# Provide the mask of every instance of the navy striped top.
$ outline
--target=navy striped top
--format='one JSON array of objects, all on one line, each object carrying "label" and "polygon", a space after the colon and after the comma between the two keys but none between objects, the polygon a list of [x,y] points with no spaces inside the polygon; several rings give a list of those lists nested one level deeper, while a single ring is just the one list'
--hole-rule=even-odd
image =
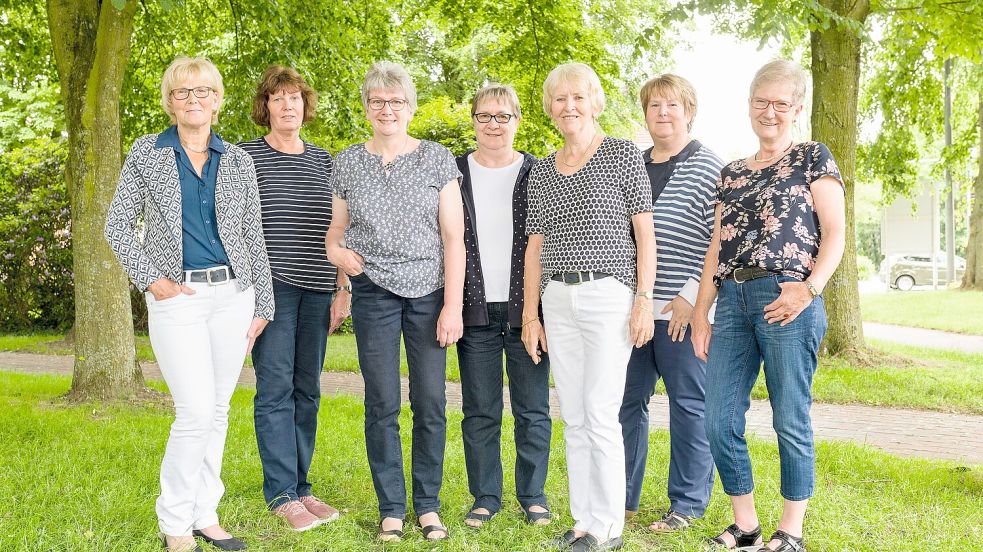
[{"label": "navy striped top", "polygon": [[[658,266],[654,292],[655,297],[654,312],[657,318],[669,318],[668,314],[660,316],[659,312],[665,304],[681,294],[691,305],[695,303],[704,258],[711,239],[716,201],[716,181],[724,164],[718,156],[706,147],[694,141],[690,144],[697,148],[692,154],[676,163],[664,187],[653,204],[653,219],[657,244]],[[645,152],[645,160],[651,159],[650,150]]]},{"label": "navy striped top", "polygon": [[281,152],[270,146],[264,138],[260,138],[238,144],[252,157],[255,166],[262,211],[263,228],[273,279],[313,291],[334,292],[336,287],[336,269],[326,258],[325,235],[331,220],[331,195],[330,179],[333,163],[332,157],[327,151],[305,142],[305,151],[299,155]]}]

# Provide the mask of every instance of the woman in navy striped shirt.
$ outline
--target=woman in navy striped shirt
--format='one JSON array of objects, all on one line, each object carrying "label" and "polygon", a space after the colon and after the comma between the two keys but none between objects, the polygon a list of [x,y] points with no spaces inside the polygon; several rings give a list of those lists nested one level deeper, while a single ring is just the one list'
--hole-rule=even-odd
[{"label": "woman in navy striped shirt", "polygon": [[669,400],[671,445],[668,485],[669,509],[648,527],[655,532],[672,532],[687,527],[694,518],[702,517],[713,485],[713,462],[704,428],[704,390],[707,363],[697,358],[688,342],[689,325],[696,299],[703,259],[710,241],[714,217],[715,184],[723,164],[716,154],[689,135],[697,108],[695,89],[685,78],[666,73],[648,81],[641,89],[640,98],[653,146],[642,154],[652,187],[653,218],[658,249],[659,268],[653,290],[655,329],[653,340],[633,350],[629,365],[620,419],[625,445],[627,486],[626,517],[631,517],[638,511],[647,455],[649,417],[648,404],[659,378],[664,380]]},{"label": "woman in navy striped shirt", "polygon": [[271,130],[267,135],[239,145],[252,156],[256,168],[262,211],[263,230],[270,259],[277,316],[257,341],[252,354],[256,377],[254,420],[264,477],[263,490],[268,507],[293,530],[304,531],[338,518],[338,511],[312,495],[308,474],[314,449],[320,394],[319,380],[325,354],[327,335],[339,326],[350,310],[351,296],[346,277],[328,263],[323,240],[331,220],[330,177],[333,163],[330,153],[300,139],[301,126],[315,117],[317,95],[295,69],[274,65],[266,69],[258,86],[252,112],[252,121]]}]

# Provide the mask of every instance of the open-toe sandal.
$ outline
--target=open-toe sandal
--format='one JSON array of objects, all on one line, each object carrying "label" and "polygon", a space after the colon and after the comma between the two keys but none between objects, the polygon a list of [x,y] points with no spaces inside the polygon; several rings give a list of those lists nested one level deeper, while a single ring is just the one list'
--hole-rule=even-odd
[{"label": "open-toe sandal", "polygon": [[379,528],[376,539],[381,542],[398,542],[402,540],[403,534],[403,529],[399,529],[383,530],[382,520],[380,521]]},{"label": "open-toe sandal", "polygon": [[490,521],[495,515],[495,513],[482,513],[476,512],[477,508],[475,508],[467,513],[464,519],[466,522],[470,520],[478,522],[477,524],[464,523],[468,527],[474,529],[480,528],[486,522]]},{"label": "open-toe sandal", "polygon": [[720,536],[710,537],[706,538],[704,542],[704,550],[710,551],[723,550],[733,550],[741,552],[758,552],[763,543],[761,537],[761,529],[760,525],[753,530],[746,532],[741,530],[736,524],[732,524],[723,531],[726,533],[730,533],[737,544],[733,547],[729,547],[725,541]]},{"label": "open-toe sandal", "polygon": [[653,532],[658,533],[668,533],[675,532],[688,527],[692,524],[693,518],[672,510],[668,510],[662,517],[649,525],[648,529]]},{"label": "open-toe sandal", "polygon": [[764,545],[759,548],[757,552],[806,552],[803,538],[797,538],[789,534],[782,530],[776,530],[768,541],[775,540],[779,540],[781,545],[776,549],[772,549]]},{"label": "open-toe sandal", "polygon": [[[449,538],[449,533],[447,528],[441,525],[436,525],[438,524],[424,526],[418,521],[417,523],[420,528],[425,540],[430,541],[442,541]],[[430,535],[436,532],[443,532],[442,536],[431,537]]]},{"label": "open-toe sandal", "polygon": [[553,518],[552,512],[544,505],[538,505],[546,509],[541,512],[532,511],[528,509],[523,509],[525,514],[526,522],[531,525],[544,526],[549,525]]}]

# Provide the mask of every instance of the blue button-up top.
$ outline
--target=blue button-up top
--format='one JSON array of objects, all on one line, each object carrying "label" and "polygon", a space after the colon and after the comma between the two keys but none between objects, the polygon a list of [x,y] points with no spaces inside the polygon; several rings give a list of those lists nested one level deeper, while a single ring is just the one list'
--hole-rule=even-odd
[{"label": "blue button-up top", "polygon": [[208,158],[203,166],[201,176],[197,173],[181,143],[175,126],[172,126],[159,135],[155,144],[156,148],[170,147],[174,149],[181,189],[182,219],[183,270],[195,270],[230,264],[219,234],[216,220],[215,191],[220,156],[226,153],[222,140],[213,132],[210,137],[208,148]]}]

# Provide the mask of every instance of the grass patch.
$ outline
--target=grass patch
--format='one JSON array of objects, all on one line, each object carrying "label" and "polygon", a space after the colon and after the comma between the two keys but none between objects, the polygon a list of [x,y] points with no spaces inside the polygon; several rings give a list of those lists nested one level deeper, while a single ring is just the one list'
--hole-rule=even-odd
[{"label": "grass patch", "polygon": [[983,291],[939,290],[937,291],[911,291],[907,292],[893,291],[881,294],[865,294],[860,297],[862,317],[864,321],[940,330],[951,332],[983,336]]},{"label": "grass patch", "polygon": [[[58,399],[70,387],[67,376],[0,373],[0,490],[10,507],[0,511],[0,550],[93,551],[114,550],[157,551],[154,501],[158,491],[159,464],[172,415],[166,408],[97,405],[67,406]],[[233,399],[223,476],[227,489],[219,512],[226,528],[249,542],[250,550],[345,551],[381,550],[502,551],[541,551],[546,540],[569,526],[561,428],[556,423],[547,489],[553,509],[564,517],[547,529],[525,526],[513,494],[511,437],[504,442],[506,504],[501,514],[478,533],[465,528],[461,519],[472,501],[467,491],[460,431],[460,411],[449,412],[442,513],[453,537],[443,547],[424,542],[418,530],[411,530],[403,543],[387,547],[373,543],[378,511],[364,452],[361,400],[351,396],[326,397],[322,406],[318,442],[311,477],[316,492],[344,512],[339,521],[306,533],[290,533],[263,509],[261,472],[251,417],[252,390],[238,389]],[[983,540],[983,469],[951,463],[899,458],[851,443],[819,443],[817,491],[805,524],[810,551],[867,551],[927,549],[964,550]],[[668,506],[665,490],[668,460],[668,434],[662,431],[652,434],[648,474],[643,491],[642,513],[626,530],[626,550],[698,550],[702,536],[715,533],[731,522],[728,501],[717,486],[705,518],[682,535],[654,536],[642,528]],[[779,473],[776,446],[754,439],[751,449],[756,474],[759,517],[767,533],[773,530],[780,514]],[[411,414],[405,407],[401,420],[407,458]],[[511,435],[512,418],[506,417],[503,435]]]}]

